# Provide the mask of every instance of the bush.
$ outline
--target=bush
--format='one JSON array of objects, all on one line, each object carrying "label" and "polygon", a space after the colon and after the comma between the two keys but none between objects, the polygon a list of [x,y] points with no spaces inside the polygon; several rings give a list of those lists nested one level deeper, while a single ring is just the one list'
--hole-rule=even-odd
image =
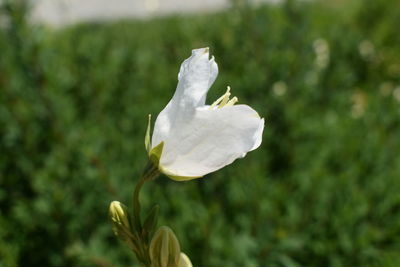
[{"label": "bush", "polygon": [[193,48],[209,46],[220,67],[220,74],[209,95],[210,102],[225,91],[228,84],[241,102],[249,103],[267,119],[263,147],[226,168],[199,180],[177,183],[163,177],[145,186],[142,196],[145,209],[158,202],[161,206],[160,225],[168,225],[175,230],[183,248],[197,266],[393,266],[400,261],[400,138],[400,37],[398,33],[399,4],[394,0],[377,0],[366,5],[361,0],[343,4],[337,2],[329,4],[288,1],[280,5],[255,7],[241,6],[216,14],[183,17],[179,16],[140,21],[77,25],[57,30],[27,23],[26,8],[22,1],[1,3],[2,26],[0,33],[0,266],[127,266],[136,263],[129,250],[113,236],[107,212],[109,202],[117,199],[129,204],[133,188],[146,161],[144,138],[148,113],[158,114],[174,92],[179,65]]}]

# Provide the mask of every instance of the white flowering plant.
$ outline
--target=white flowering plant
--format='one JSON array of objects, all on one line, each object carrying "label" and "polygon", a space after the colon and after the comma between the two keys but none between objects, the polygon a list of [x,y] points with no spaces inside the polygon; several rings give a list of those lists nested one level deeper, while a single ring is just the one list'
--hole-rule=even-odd
[{"label": "white flowering plant", "polygon": [[179,267],[192,266],[189,258],[181,251],[178,239],[170,228],[163,226],[156,231],[157,223],[158,205],[154,206],[142,222],[139,194],[143,185],[146,181],[155,180],[161,173],[176,181],[185,181],[200,178],[207,174],[218,170],[238,159],[260,146],[264,127],[264,119],[260,117],[256,111],[247,105],[237,104],[237,97],[231,97],[230,86],[223,95],[210,105],[206,105],[206,97],[209,90],[218,75],[218,67],[213,56],[210,58],[208,47],[192,50],[192,55],[182,63],[178,76],[178,85],[172,98],[156,119],[152,136],[151,132],[151,115],[149,120],[145,138],[145,146],[149,157],[149,161],[134,191],[132,216],[128,211],[127,207],[117,201],[112,202],[109,209],[114,231],[133,251],[143,266],[156,267]]}]

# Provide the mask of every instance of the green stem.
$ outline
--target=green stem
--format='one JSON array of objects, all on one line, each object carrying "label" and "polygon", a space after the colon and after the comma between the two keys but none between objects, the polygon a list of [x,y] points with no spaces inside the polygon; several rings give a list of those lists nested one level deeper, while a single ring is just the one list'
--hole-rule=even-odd
[{"label": "green stem", "polygon": [[133,218],[136,232],[141,234],[142,228],[140,215],[141,213],[141,208],[139,198],[140,191],[146,180],[145,177],[142,176],[135,188],[133,198],[133,208],[134,214]]},{"label": "green stem", "polygon": [[149,244],[144,244],[142,243],[146,241],[142,239],[142,231],[141,212],[140,197],[139,199],[141,189],[146,181],[155,180],[153,179],[157,178],[160,173],[157,167],[153,163],[149,162],[145,168],[142,175],[135,188],[133,195],[133,213],[134,229],[136,233],[136,234],[140,240],[142,256],[146,258],[148,257],[147,252],[146,254],[145,247]]}]

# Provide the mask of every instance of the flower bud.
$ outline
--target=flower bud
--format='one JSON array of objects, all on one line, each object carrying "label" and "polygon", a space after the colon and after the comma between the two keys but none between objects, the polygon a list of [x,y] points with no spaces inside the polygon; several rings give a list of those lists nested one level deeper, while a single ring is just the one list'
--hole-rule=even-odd
[{"label": "flower bud", "polygon": [[119,226],[123,226],[128,229],[130,229],[130,225],[128,217],[128,214],[126,206],[122,204],[118,201],[112,201],[110,205],[109,212],[111,219],[114,225]]},{"label": "flower bud", "polygon": [[154,235],[150,244],[149,252],[151,261],[152,267],[179,267],[180,257],[181,257],[180,248],[179,242],[172,230],[169,227],[161,226]]},{"label": "flower bud", "polygon": [[193,267],[193,266],[190,260],[187,255],[181,252],[180,255],[179,267]]},{"label": "flower bud", "polygon": [[138,246],[133,237],[131,230],[131,226],[129,218],[129,214],[125,205],[124,205],[118,201],[113,201],[110,205],[109,210],[109,214],[112,221],[114,234],[120,238],[123,241],[136,253],[139,251]]}]

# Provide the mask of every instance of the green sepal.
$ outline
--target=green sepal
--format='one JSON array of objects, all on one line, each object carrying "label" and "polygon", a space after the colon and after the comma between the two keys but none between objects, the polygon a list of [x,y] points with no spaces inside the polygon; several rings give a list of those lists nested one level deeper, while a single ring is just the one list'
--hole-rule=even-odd
[{"label": "green sepal", "polygon": [[149,154],[150,161],[156,166],[159,166],[159,162],[163,151],[164,143],[165,142],[162,142],[156,146],[152,148]]},{"label": "green sepal", "polygon": [[151,144],[150,131],[151,133],[151,114],[149,114],[148,117],[148,124],[145,137],[145,144],[146,152],[147,150],[148,154],[150,154]]}]

